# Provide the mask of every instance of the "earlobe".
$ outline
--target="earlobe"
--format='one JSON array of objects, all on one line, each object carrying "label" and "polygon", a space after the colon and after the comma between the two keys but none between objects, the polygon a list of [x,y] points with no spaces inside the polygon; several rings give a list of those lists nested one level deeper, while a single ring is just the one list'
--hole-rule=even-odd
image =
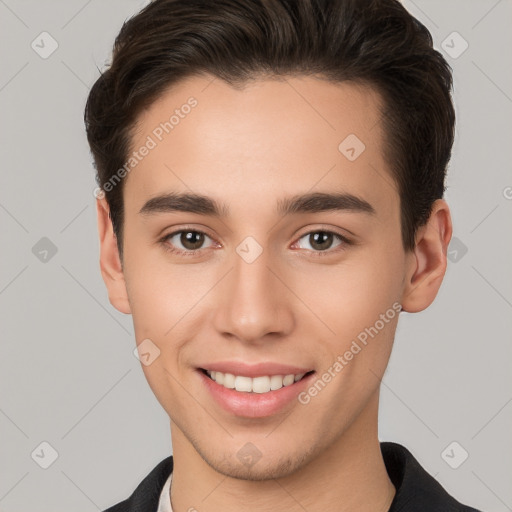
[{"label": "earlobe", "polygon": [[105,198],[97,198],[96,203],[97,210],[98,230],[100,245],[100,266],[102,277],[107,288],[110,302],[116,309],[125,314],[131,314],[131,310],[128,299],[126,284],[118,250],[117,243],[109,213],[110,210]]},{"label": "earlobe", "polygon": [[447,250],[452,234],[452,224],[450,212],[448,205],[443,199],[439,199],[434,202],[431,214],[426,224],[418,229],[414,251],[410,253],[405,285],[402,300],[402,309],[407,312],[418,312],[427,308],[434,300],[438,292],[445,274],[447,263]]}]

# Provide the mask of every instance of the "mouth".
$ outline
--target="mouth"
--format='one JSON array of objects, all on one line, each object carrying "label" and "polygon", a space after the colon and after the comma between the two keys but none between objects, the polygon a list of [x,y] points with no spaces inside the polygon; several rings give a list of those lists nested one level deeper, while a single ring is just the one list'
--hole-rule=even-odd
[{"label": "mouth", "polygon": [[251,394],[263,394],[278,390],[284,387],[290,386],[313,374],[314,370],[309,371],[304,373],[292,374],[264,375],[253,377],[248,376],[209,370],[202,368],[198,369],[210,379],[226,389],[234,390],[239,392]]}]

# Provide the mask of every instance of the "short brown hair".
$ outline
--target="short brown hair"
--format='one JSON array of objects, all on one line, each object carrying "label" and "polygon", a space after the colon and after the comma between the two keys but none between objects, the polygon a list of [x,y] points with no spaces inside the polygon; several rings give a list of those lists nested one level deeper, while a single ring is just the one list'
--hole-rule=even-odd
[{"label": "short brown hair", "polygon": [[[141,110],[151,104],[170,86],[179,80],[206,72],[234,86],[261,76],[315,75],[335,83],[347,81],[371,85],[384,99],[383,123],[385,138],[385,156],[398,187],[400,197],[402,239],[405,251],[414,249],[416,229],[428,221],[433,202],[444,195],[444,182],[454,137],[455,114],[451,97],[452,82],[451,69],[440,53],[434,49],[430,32],[396,0],[154,0],[124,23],[115,41],[111,66],[96,80],[89,94],[84,115],[88,139],[97,172],[96,179],[101,189],[125,163],[131,145],[131,131]],[[121,258],[123,231],[123,182],[105,192]]]}]

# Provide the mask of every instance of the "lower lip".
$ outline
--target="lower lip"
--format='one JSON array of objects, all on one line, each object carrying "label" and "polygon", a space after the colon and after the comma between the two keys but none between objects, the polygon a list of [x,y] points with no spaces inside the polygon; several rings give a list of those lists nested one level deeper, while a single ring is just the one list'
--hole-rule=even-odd
[{"label": "lower lip", "polygon": [[258,418],[270,416],[280,411],[288,404],[297,398],[298,394],[308,386],[310,381],[314,376],[314,372],[304,377],[300,380],[282,388],[264,393],[240,392],[233,389],[229,389],[217,383],[209,377],[201,370],[197,370],[205,386],[216,402],[226,411],[237,416],[252,418]]}]

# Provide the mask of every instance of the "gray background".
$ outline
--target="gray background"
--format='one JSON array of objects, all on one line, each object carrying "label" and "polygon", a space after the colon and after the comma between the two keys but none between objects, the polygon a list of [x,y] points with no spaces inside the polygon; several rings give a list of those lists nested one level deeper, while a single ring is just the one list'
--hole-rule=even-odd
[{"label": "gray background", "polygon": [[[1,310],[0,511],[99,511],[127,497],[140,481],[171,449],[168,418],[151,392],[133,352],[135,345],[131,317],[120,314],[110,305],[98,266],[99,249],[94,202],[94,174],[83,128],[83,107],[88,90],[109,58],[111,45],[123,21],[147,3],[140,0],[83,1],[0,0],[0,81],[1,157],[0,212],[1,237],[0,302]],[[402,442],[445,487],[460,500],[489,511],[512,511],[512,439],[512,389],[510,376],[512,319],[511,238],[512,191],[511,154],[512,72],[505,55],[510,53],[512,8],[511,0],[405,1],[408,10],[426,24],[454,70],[458,126],[446,197],[452,208],[455,241],[450,248],[451,261],[439,297],[426,312],[402,316],[390,365],[382,382],[380,439]],[[56,51],[44,60],[30,45],[45,30],[59,43]],[[59,456],[46,470],[39,466],[52,461],[48,442]],[[460,463],[465,449],[470,457],[456,469],[448,466]],[[470,45],[460,56],[464,43],[454,30]],[[455,440],[454,451],[443,452]]]}]

